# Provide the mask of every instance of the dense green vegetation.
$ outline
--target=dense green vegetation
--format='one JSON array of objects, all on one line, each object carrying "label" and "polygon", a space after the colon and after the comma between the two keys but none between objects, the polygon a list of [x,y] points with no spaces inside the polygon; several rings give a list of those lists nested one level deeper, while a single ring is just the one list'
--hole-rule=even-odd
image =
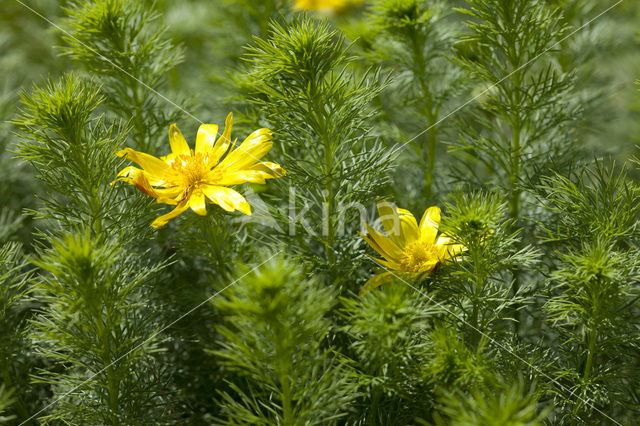
[{"label": "dense green vegetation", "polygon": [[160,425],[249,424],[272,425],[631,425],[640,423],[640,162],[638,154],[640,53],[637,29],[640,5],[633,1],[559,0],[191,0],[182,2],[117,0],[6,0],[0,13],[0,203],[0,423],[14,425]]}]

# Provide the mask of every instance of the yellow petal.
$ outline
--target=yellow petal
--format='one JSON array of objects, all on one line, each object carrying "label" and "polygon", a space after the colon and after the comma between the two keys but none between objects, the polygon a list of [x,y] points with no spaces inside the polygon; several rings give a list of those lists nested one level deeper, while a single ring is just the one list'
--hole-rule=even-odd
[{"label": "yellow petal", "polygon": [[367,255],[370,259],[379,264],[385,268],[394,271],[402,271],[402,270],[399,264],[392,260],[386,261],[387,260],[378,259],[372,256]]},{"label": "yellow petal", "polygon": [[440,263],[440,259],[434,259],[427,262],[425,262],[420,265],[420,270],[418,271],[422,274],[429,273]]},{"label": "yellow petal", "polygon": [[201,153],[205,154],[211,152],[215,144],[216,138],[218,134],[218,126],[214,124],[203,124],[199,126],[196,140],[195,153]]},{"label": "yellow petal", "polygon": [[[168,203],[163,199],[176,197],[184,191],[180,187],[158,188],[154,188],[153,185],[157,185],[157,181],[149,176],[145,171],[132,166],[122,169],[118,174],[117,177],[111,184],[113,184],[118,181],[124,181],[137,187],[141,192],[158,199],[158,202],[163,202]],[[173,202],[169,202],[168,204],[177,204],[177,200]]]},{"label": "yellow petal", "polygon": [[419,238],[419,229],[414,216],[407,209],[397,209],[385,200],[377,202],[378,212],[385,230],[390,239],[396,243],[399,247],[403,247]]},{"label": "yellow petal", "polygon": [[225,121],[224,131],[220,138],[216,141],[211,151],[211,158],[210,156],[211,166],[212,166],[218,163],[221,157],[226,153],[231,142],[231,132],[233,124],[233,114],[229,113]]},{"label": "yellow petal", "polygon": [[370,237],[383,251],[383,256],[389,260],[396,260],[400,258],[403,253],[401,248],[394,242],[385,236],[369,226],[366,223],[365,226]]},{"label": "yellow petal", "polygon": [[213,203],[217,204],[226,211],[231,212],[238,210],[247,215],[251,215],[250,205],[242,195],[236,191],[232,189],[220,186],[208,185],[203,185],[202,190],[208,199]]},{"label": "yellow petal", "polygon": [[386,283],[393,282],[395,277],[391,272],[385,272],[380,274],[376,275],[368,280],[364,285],[359,294],[359,296],[362,296],[368,292]]},{"label": "yellow petal", "polygon": [[377,208],[383,227],[390,239],[399,245],[402,245],[402,235],[399,216],[395,208],[390,203],[385,200],[377,202]]},{"label": "yellow petal", "polygon": [[255,131],[248,137],[235,149],[229,153],[225,159],[221,162],[219,166],[232,171],[236,171],[250,167],[260,160],[273,146],[272,133],[269,129],[264,128]]},{"label": "yellow petal", "polygon": [[152,197],[157,198],[158,196],[156,192],[147,179],[143,170],[130,166],[120,171],[117,176],[117,179],[112,182],[112,184],[118,181],[124,181],[135,186],[139,190],[147,195]]},{"label": "yellow petal", "polygon": [[156,203],[161,204],[177,205],[178,204],[182,201],[182,197],[181,196],[169,197],[163,197],[161,196],[156,199]]},{"label": "yellow petal", "polygon": [[123,169],[117,174],[116,179],[111,182],[110,185],[114,185],[116,182],[120,181],[124,181],[128,183],[131,183],[132,176],[137,173],[141,173],[143,171],[133,166],[129,166]]},{"label": "yellow petal", "polygon": [[420,236],[420,231],[418,225],[414,216],[408,210],[404,209],[397,209],[398,213],[402,232],[402,237],[405,245],[409,244],[417,240]]},{"label": "yellow petal", "polygon": [[170,212],[157,218],[152,222],[151,227],[158,228],[164,226],[168,221],[176,217],[180,214],[184,212],[189,206],[188,200],[186,200],[177,205],[177,207]]},{"label": "yellow petal", "polygon": [[271,162],[262,162],[255,165],[250,168],[250,170],[254,170],[261,171],[271,176],[268,178],[278,178],[282,177],[286,175],[286,171],[278,164]]},{"label": "yellow petal", "polygon": [[[240,184],[248,182],[262,184],[264,184],[266,179],[277,178],[284,176],[286,172],[282,167],[277,164],[268,162],[264,162],[247,169],[243,170],[223,173],[222,178],[214,182],[217,185],[224,185],[224,186]],[[210,176],[214,177],[217,173],[216,168],[210,172]]]},{"label": "yellow petal", "polygon": [[195,190],[189,198],[189,204],[191,209],[196,213],[200,215],[206,215],[206,206],[205,197],[204,193],[200,190]]},{"label": "yellow petal", "polygon": [[190,149],[186,141],[181,132],[176,124],[171,124],[169,131],[169,138],[171,149],[173,154],[177,156],[182,155],[190,155]]},{"label": "yellow petal", "polygon": [[425,242],[429,244],[433,244],[436,240],[438,229],[439,224],[441,217],[441,211],[439,207],[434,206],[427,209],[424,214],[421,220],[420,225],[420,240]]},{"label": "yellow petal", "polygon": [[[382,256],[386,258],[391,258],[391,255],[381,248],[375,241],[364,234],[360,232],[358,232],[358,233],[365,242],[378,253]],[[376,259],[370,256],[374,261],[376,261]]]},{"label": "yellow petal", "polygon": [[164,162],[157,158],[148,154],[136,151],[130,148],[126,148],[115,153],[117,156],[124,157],[135,162],[154,178],[161,180],[173,179],[177,177],[175,171]]},{"label": "yellow petal", "polygon": [[456,256],[467,249],[464,245],[451,242],[451,239],[447,236],[444,235],[439,237],[435,245],[438,253],[438,258],[445,261],[449,260]]}]

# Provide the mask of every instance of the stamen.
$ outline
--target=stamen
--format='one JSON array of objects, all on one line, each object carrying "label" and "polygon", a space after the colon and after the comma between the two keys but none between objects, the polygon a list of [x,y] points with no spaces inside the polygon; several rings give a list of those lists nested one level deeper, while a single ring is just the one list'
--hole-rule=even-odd
[{"label": "stamen", "polygon": [[399,264],[407,271],[416,273],[423,272],[432,268],[435,261],[438,259],[436,250],[434,246],[420,241],[415,241],[406,246]]}]

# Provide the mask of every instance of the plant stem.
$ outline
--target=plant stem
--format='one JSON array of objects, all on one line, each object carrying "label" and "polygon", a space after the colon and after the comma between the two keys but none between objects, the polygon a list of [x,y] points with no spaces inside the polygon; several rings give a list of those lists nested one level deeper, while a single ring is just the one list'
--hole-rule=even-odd
[{"label": "plant stem", "polygon": [[109,398],[109,407],[112,413],[112,424],[115,426],[119,425],[118,415],[119,407],[119,382],[115,376],[115,372],[112,366],[107,368],[107,375]]},{"label": "plant stem", "polygon": [[[411,42],[413,57],[413,74],[420,84],[421,96],[424,101],[423,107],[427,120],[427,131],[425,136],[426,152],[426,161],[427,165],[424,169],[424,188],[423,193],[426,200],[430,199],[432,194],[432,186],[436,161],[437,149],[437,134],[438,130],[435,125],[438,113],[434,109],[434,103],[433,94],[427,83],[425,72],[426,66],[426,60],[424,52],[424,46],[425,40],[416,31],[411,38]],[[423,160],[425,151],[424,147],[420,147],[423,154]]]},{"label": "plant stem", "polygon": [[475,281],[473,289],[473,294],[470,295],[473,306],[471,317],[472,333],[471,343],[477,352],[483,331],[479,327],[478,321],[481,299],[482,299],[486,282],[486,276],[480,253],[478,244],[471,244],[469,250],[473,263]]},{"label": "plant stem", "polygon": [[145,134],[146,132],[146,127],[142,119],[143,110],[141,100],[140,102],[139,86],[138,82],[132,79],[131,88],[133,93],[134,107],[135,108],[134,117],[135,124],[136,136],[138,140],[138,145],[142,151],[147,152],[151,146],[147,146]]},{"label": "plant stem", "polygon": [[425,177],[425,189],[424,191],[425,199],[430,199],[432,194],[432,190],[433,176],[436,162],[437,148],[437,129],[434,125],[436,118],[429,114],[428,124],[429,128],[427,132],[427,166],[424,171]]},{"label": "plant stem", "polygon": [[[335,232],[334,225],[332,218],[334,211],[334,183],[333,176],[334,148],[331,136],[326,124],[315,130],[322,141],[324,157],[324,163],[322,167],[325,177],[324,193],[325,199],[322,208],[322,224],[323,242],[327,259],[328,265],[334,265],[336,261],[334,249]],[[328,117],[323,106],[318,104],[321,97],[314,77],[310,75],[309,96],[308,101],[317,123],[329,123],[332,117]]]},{"label": "plant stem", "polygon": [[593,360],[597,338],[597,331],[595,325],[591,330],[589,338],[587,358],[584,371],[583,378],[585,381],[589,379],[591,371]]},{"label": "plant stem", "polygon": [[[516,226],[520,216],[520,206],[521,190],[518,185],[518,181],[521,173],[521,137],[522,127],[519,112],[515,111],[511,117],[512,129],[512,134],[510,152],[511,169],[509,174],[510,188],[510,215],[516,222]],[[521,82],[519,72],[516,72],[513,76],[514,96],[513,103],[514,107],[520,104],[520,90]],[[520,306],[516,302],[513,309],[512,315],[514,322],[515,337],[519,336],[520,328]],[[511,291],[514,298],[520,290],[520,271],[516,268],[512,269],[513,281]]]},{"label": "plant stem", "polygon": [[289,378],[286,372],[281,372],[280,378],[282,389],[283,418],[282,424],[286,426],[293,424],[292,418],[291,407],[291,392]]}]

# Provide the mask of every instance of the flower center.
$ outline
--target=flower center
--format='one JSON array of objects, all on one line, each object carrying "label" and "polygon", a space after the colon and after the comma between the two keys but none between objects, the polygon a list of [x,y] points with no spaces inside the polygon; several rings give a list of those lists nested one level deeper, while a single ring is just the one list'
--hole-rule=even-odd
[{"label": "flower center", "polygon": [[205,177],[209,171],[207,164],[208,156],[198,153],[197,152],[194,156],[192,151],[192,155],[184,154],[176,157],[169,165],[181,176],[180,187],[189,188],[198,185]]},{"label": "flower center", "polygon": [[434,246],[420,241],[415,241],[407,245],[400,260],[400,264],[405,271],[417,273],[430,271],[437,264],[438,260],[437,252]]}]

